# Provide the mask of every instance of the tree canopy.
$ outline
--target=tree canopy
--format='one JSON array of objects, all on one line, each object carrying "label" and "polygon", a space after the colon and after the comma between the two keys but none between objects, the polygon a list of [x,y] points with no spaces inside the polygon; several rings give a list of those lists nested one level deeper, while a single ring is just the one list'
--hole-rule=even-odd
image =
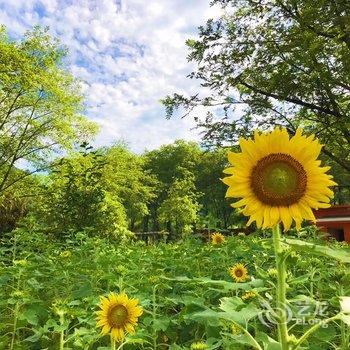
[{"label": "tree canopy", "polygon": [[[44,29],[36,28],[26,34],[22,41],[13,41],[8,37],[5,27],[0,27],[0,171],[1,175],[0,186],[0,193],[34,172],[45,169],[51,158],[53,152],[72,149],[74,145],[92,136],[97,129],[95,124],[87,120],[83,115],[83,99],[78,82],[65,67],[63,61],[68,51],[57,40],[50,37]],[[21,161],[31,170],[18,173],[16,166]]]},{"label": "tree canopy", "polygon": [[[266,128],[277,125],[286,126],[292,135],[299,126],[316,135],[325,145],[323,152],[328,159],[342,169],[341,174],[346,173],[348,180],[350,169],[350,111],[350,3],[346,0],[323,1],[299,0],[258,1],[254,0],[215,0],[212,4],[220,4],[225,12],[218,20],[211,20],[199,28],[199,39],[186,41],[190,51],[188,59],[196,63],[197,68],[189,77],[201,80],[202,85],[210,88],[211,92],[210,96],[184,96],[177,94],[166,97],[163,101],[169,118],[179,106],[191,110],[199,105],[223,107],[224,115],[210,113],[204,118],[198,118],[198,127],[204,127],[204,141],[213,144],[222,144],[228,141],[232,143],[236,142],[239,136],[250,134],[253,127]],[[343,176],[339,175],[338,181],[343,182]]]}]

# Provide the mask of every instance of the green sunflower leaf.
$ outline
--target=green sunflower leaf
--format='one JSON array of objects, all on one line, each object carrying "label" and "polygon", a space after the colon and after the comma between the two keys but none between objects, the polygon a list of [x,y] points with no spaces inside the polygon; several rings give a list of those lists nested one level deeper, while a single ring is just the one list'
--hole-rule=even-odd
[{"label": "green sunflower leaf", "polygon": [[245,327],[251,318],[252,319],[258,315],[262,311],[253,305],[251,303],[245,307],[239,309],[238,304],[234,297],[232,301],[228,300],[232,298],[223,298],[221,304],[220,309],[224,311],[219,312],[209,309],[199,312],[193,314],[189,317],[196,321],[213,326],[217,326],[220,325],[220,320],[233,321]]},{"label": "green sunflower leaf", "polygon": [[260,279],[254,279],[248,282],[240,283],[233,282],[229,282],[224,280],[214,280],[206,277],[200,278],[189,278],[185,276],[181,276],[173,278],[165,278],[165,279],[174,281],[192,283],[215,286],[223,290],[228,291],[236,290],[240,289],[245,290],[250,290],[254,288],[264,287],[264,281]]},{"label": "green sunflower leaf", "polygon": [[348,251],[332,248],[328,246],[317,245],[315,244],[295,239],[284,239],[283,241],[287,243],[291,248],[297,251],[301,251],[333,258],[334,259],[340,261],[344,263],[350,263],[350,256]]},{"label": "green sunflower leaf", "polygon": [[264,347],[265,350],[281,350],[282,348],[280,343],[273,339],[265,333],[263,332],[258,332],[256,336],[256,340],[263,343]]}]

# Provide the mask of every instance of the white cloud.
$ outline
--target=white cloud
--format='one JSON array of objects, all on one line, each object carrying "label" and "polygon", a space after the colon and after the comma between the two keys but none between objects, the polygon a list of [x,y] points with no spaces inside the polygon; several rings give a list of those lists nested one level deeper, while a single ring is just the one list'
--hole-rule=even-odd
[{"label": "white cloud", "polygon": [[196,27],[204,23],[207,18],[220,16],[220,8],[209,8],[209,0],[153,0],[148,3],[143,0],[127,0],[120,3],[114,0],[30,0],[13,0],[8,4],[0,7],[0,22],[4,23],[13,34],[20,35],[35,24],[48,25],[53,35],[58,37],[71,49],[69,62],[72,73],[83,81],[83,89],[86,96],[87,115],[101,125],[101,132],[97,139],[99,145],[107,145],[121,138],[127,140],[134,151],[141,151],[145,148],[150,149],[179,138],[198,139],[198,134],[190,130],[194,125],[191,119],[183,119],[165,120],[163,107],[159,103],[160,99],[173,92],[192,93],[199,90],[197,83],[186,78],[192,67],[186,60],[187,52],[184,40],[196,34]]}]

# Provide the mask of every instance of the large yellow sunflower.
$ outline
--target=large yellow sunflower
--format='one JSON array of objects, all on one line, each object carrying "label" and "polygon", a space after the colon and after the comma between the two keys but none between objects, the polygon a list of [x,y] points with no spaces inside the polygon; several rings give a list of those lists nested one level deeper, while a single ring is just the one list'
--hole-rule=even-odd
[{"label": "large yellow sunflower", "polygon": [[283,222],[284,230],[288,230],[294,220],[299,230],[302,220],[306,219],[315,222],[315,218],[312,209],[325,208],[330,206],[329,202],[333,195],[333,191],[328,187],[336,185],[331,175],[325,174],[331,167],[321,167],[318,158],[322,145],[312,136],[302,135],[302,130],[298,129],[295,135],[290,138],[286,130],[277,128],[273,132],[260,134],[256,131],[253,140],[240,139],[241,153],[229,152],[228,158],[232,166],[223,171],[231,176],[224,178],[223,182],[229,186],[225,197],[242,198],[231,205],[236,208],[243,208],[243,214],[250,217],[247,226],[255,221],[258,227],[269,228],[274,227],[278,222]]},{"label": "large yellow sunflower", "polygon": [[97,327],[102,327],[101,333],[104,335],[110,332],[115,341],[119,342],[123,340],[126,332],[131,333],[135,333],[134,327],[138,321],[138,317],[142,315],[143,311],[141,307],[137,305],[139,301],[136,299],[129,299],[126,294],[116,294],[112,292],[106,297],[101,297],[100,303],[99,307],[102,309],[96,313],[98,314],[97,321]]}]

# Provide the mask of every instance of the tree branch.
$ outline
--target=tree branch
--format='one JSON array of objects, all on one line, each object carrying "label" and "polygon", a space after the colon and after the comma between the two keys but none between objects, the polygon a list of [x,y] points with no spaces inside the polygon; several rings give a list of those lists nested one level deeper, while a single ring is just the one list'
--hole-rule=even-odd
[{"label": "tree branch", "polygon": [[350,172],[350,164],[346,162],[342,159],[341,159],[336,156],[325,147],[322,148],[322,153],[323,153],[338,164],[345,169]]},{"label": "tree branch", "polygon": [[40,171],[43,171],[48,169],[50,167],[48,166],[42,168],[36,169],[30,172],[27,172],[21,176],[20,176],[11,182],[9,182],[5,187],[4,185],[1,189],[1,192],[3,192],[7,190],[8,188],[12,186],[16,183],[31,175]]},{"label": "tree branch", "polygon": [[295,97],[287,97],[281,96],[277,94],[265,91],[258,88],[245,82],[240,80],[239,83],[244,86],[248,88],[254,92],[261,94],[265,96],[273,98],[281,101],[285,101],[299,105],[310,109],[319,111],[320,112],[338,117],[342,117],[343,115],[338,112],[334,111],[330,109],[315,105],[315,104],[307,102]]}]

